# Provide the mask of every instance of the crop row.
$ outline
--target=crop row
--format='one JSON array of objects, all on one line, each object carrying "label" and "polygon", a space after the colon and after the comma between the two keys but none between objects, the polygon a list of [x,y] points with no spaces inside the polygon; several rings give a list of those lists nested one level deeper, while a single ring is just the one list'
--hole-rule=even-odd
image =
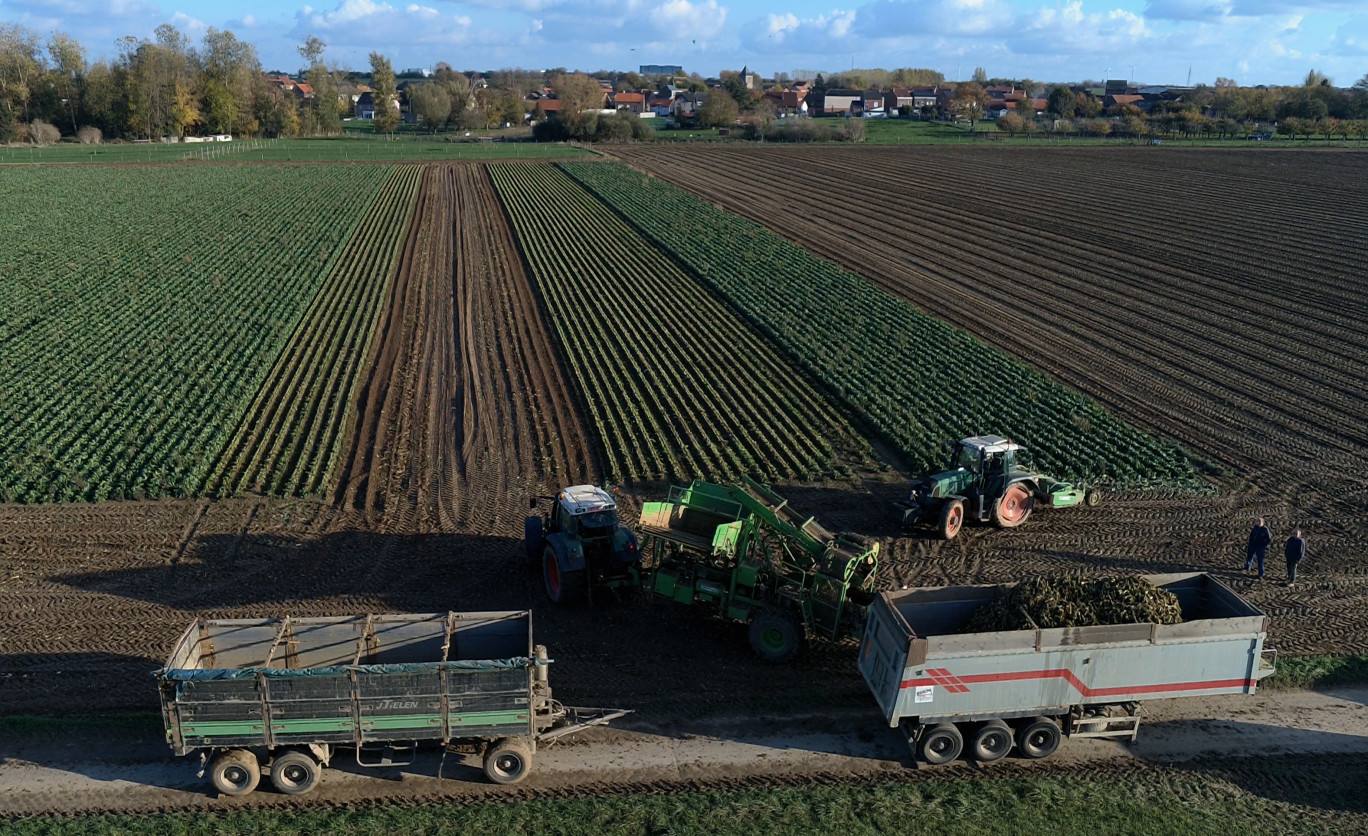
[{"label": "crop row", "polygon": [[1193,480],[1192,468],[1181,453],[1120,422],[1098,405],[959,330],[917,311],[912,305],[870,285],[860,277],[816,257],[757,224],[726,213],[675,186],[639,174],[620,164],[564,163],[559,166],[681,262],[896,447],[913,468],[927,468],[941,463],[940,446],[947,440],[981,432],[997,432],[1029,444],[1039,465],[1064,475],[1143,483]]},{"label": "crop row", "polygon": [[386,178],[387,166],[356,166],[344,178],[323,167],[152,167],[135,170],[88,167],[9,170],[0,182],[0,197],[13,209],[0,220],[0,262],[8,266],[0,290],[0,499],[32,502],[151,497],[197,493],[364,212]]},{"label": "crop row", "polygon": [[208,489],[220,495],[248,491],[278,495],[318,493],[325,487],[340,453],[343,426],[355,401],[355,391],[363,366],[369,357],[379,315],[390,288],[403,240],[411,219],[423,169],[415,164],[395,167],[285,347],[233,440],[229,444]]},{"label": "crop row", "polygon": [[602,442],[610,476],[651,478],[704,475],[720,478],[751,474],[770,479],[785,477],[811,478],[838,470],[847,453],[868,459],[868,448],[831,405],[790,368],[733,313],[707,293],[688,273],[664,257],[563,173],[547,165],[491,165],[490,174],[507,211],[583,401]]}]

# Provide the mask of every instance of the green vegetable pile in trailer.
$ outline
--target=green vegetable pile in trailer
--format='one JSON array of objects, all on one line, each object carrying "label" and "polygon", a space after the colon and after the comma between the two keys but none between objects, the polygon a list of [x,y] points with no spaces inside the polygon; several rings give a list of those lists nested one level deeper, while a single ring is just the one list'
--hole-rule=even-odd
[{"label": "green vegetable pile in trailer", "polygon": [[551,697],[545,647],[533,645],[529,611],[196,621],[186,630],[157,676],[167,741],[177,756],[200,753],[214,787],[225,796],[252,793],[265,770],[276,790],[293,796],[315,788],[336,747],[353,749],[359,766],[402,766],[422,742],[441,743],[450,752],[481,757],[486,777],[497,783],[516,783],[527,776],[537,745],[622,716],[626,711],[567,708]]}]

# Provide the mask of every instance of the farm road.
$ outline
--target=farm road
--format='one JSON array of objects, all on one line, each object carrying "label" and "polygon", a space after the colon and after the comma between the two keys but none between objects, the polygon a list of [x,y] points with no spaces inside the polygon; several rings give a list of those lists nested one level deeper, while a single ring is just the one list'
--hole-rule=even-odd
[{"label": "farm road", "polygon": [[[404,803],[467,799],[538,798],[814,780],[857,781],[914,777],[906,748],[898,732],[883,727],[873,711],[845,711],[798,717],[749,719],[711,718],[661,727],[640,716],[618,721],[617,728],[594,730],[538,752],[532,776],[516,789],[487,784],[477,767],[450,755],[438,779],[439,752],[423,753],[410,767],[359,770],[345,753],[337,756],[318,789],[303,801],[291,800],[266,787],[245,798],[215,798],[205,781],[197,777],[198,760],[172,758],[151,721],[146,728],[99,732],[81,731],[19,733],[0,742],[0,812],[18,814],[213,810],[305,804]],[[1259,772],[1259,762],[1278,757],[1368,756],[1368,688],[1324,691],[1271,691],[1248,697],[1202,698],[1149,703],[1139,742],[1131,747],[1106,740],[1071,740],[1052,761],[1010,761],[987,768],[987,775],[1058,773],[1088,775],[1120,767],[1182,765],[1202,771],[1218,760],[1222,770]],[[961,775],[974,767],[919,770],[914,776]]]}]

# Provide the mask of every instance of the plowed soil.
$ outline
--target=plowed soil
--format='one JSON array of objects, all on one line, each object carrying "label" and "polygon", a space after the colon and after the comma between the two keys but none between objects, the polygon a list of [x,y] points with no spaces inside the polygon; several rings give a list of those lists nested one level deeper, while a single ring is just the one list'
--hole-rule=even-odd
[{"label": "plowed soil", "polygon": [[364,509],[372,528],[385,532],[490,531],[511,526],[520,533],[522,511],[510,517],[503,509],[525,507],[527,496],[554,492],[569,480],[586,481],[596,477],[597,466],[568,385],[545,330],[534,293],[483,166],[429,166],[368,385],[338,498],[343,506]]}]

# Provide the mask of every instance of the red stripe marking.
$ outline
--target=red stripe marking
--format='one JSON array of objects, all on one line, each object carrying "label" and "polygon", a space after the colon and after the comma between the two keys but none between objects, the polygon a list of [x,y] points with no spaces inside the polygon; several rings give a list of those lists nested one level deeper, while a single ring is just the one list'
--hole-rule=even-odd
[{"label": "red stripe marking", "polygon": [[[1142,694],[1238,687],[1249,687],[1255,681],[1248,679],[1234,679],[1102,688],[1089,688],[1068,669],[1056,669],[1039,671],[1022,671],[994,674],[983,674],[952,678],[954,683],[943,681],[941,677],[903,680],[901,689],[930,685],[942,685],[951,693],[966,693],[970,690],[964,685],[983,683],[1017,681],[1037,679],[1065,679],[1077,692],[1086,697],[1112,696],[1130,694]],[[944,669],[927,669],[926,674],[945,674]]]}]

